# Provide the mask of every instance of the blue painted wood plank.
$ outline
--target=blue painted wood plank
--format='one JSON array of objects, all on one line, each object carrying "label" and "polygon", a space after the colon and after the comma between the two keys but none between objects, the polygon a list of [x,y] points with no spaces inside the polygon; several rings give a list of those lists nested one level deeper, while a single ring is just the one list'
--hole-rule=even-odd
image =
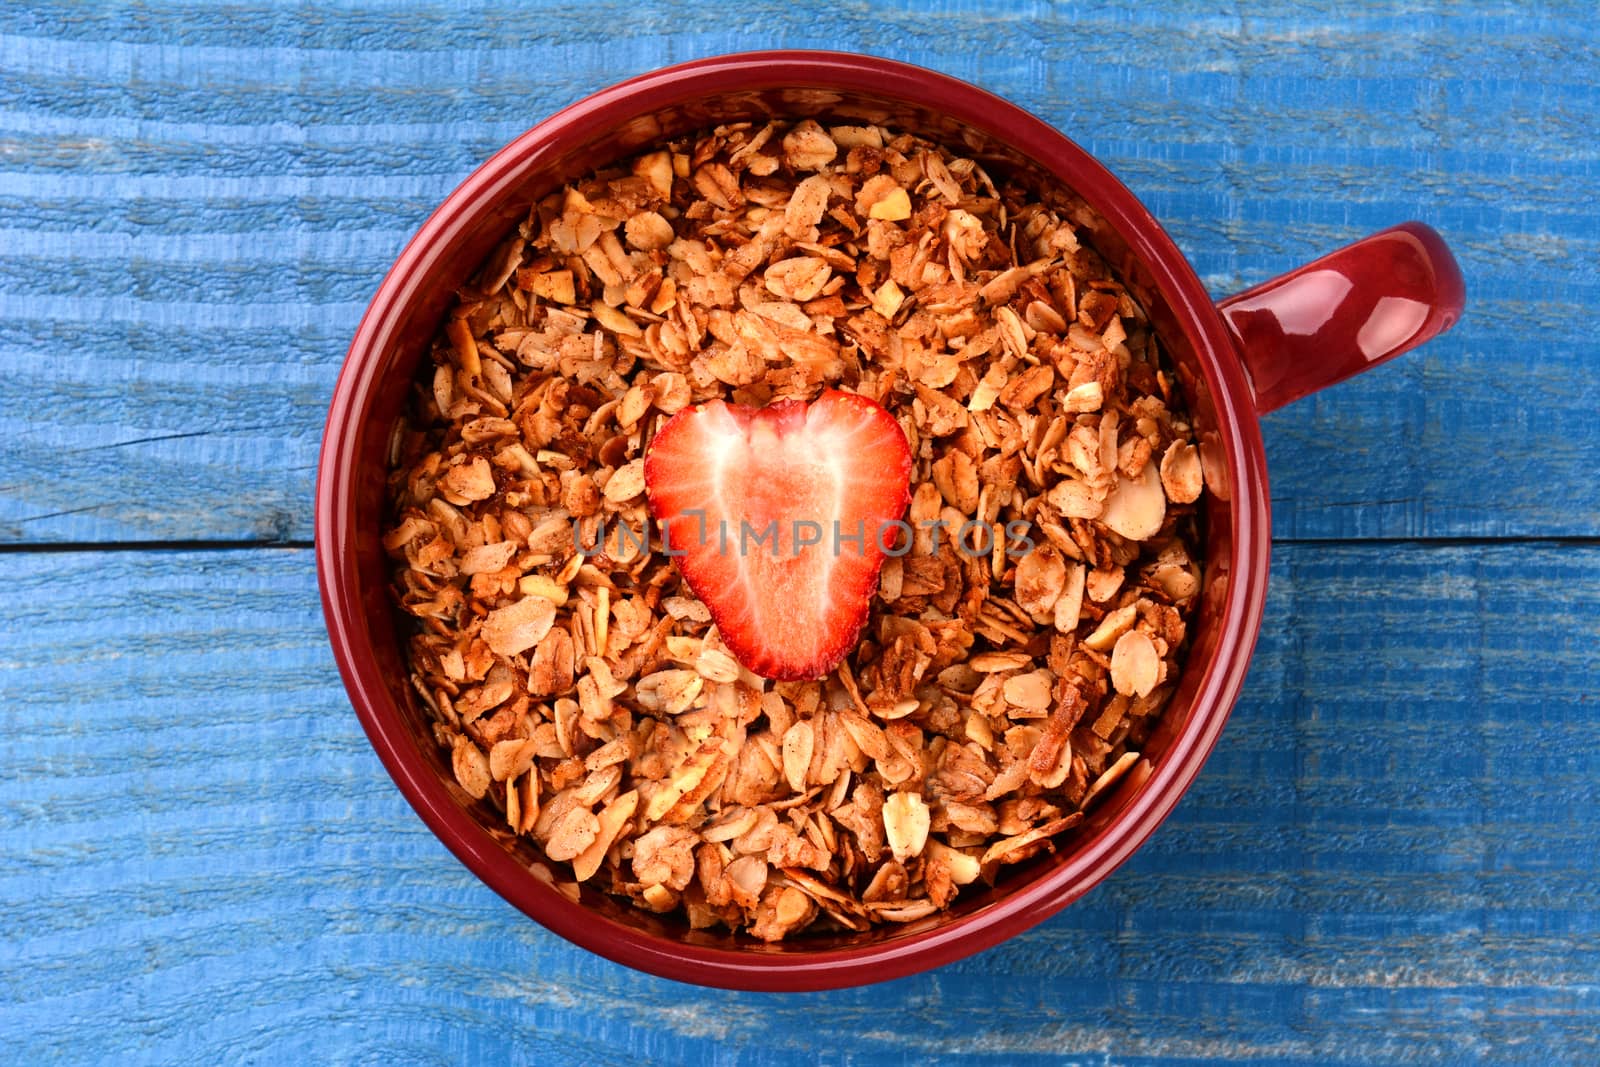
[{"label": "blue painted wood plank", "polygon": [[1600,531],[1600,396],[1591,323],[1600,294],[1600,172],[1592,131],[1600,125],[1600,29],[1583,5],[1424,4],[1372,11],[1329,3],[1275,3],[1224,13],[1165,3],[1100,6],[948,0],[835,5],[825,26],[788,2],[525,3],[498,9],[451,3],[301,5],[260,0],[218,7],[170,2],[87,5],[41,0],[0,9],[0,540],[19,542],[309,538],[312,478],[321,418],[349,334],[394,252],[438,200],[493,149],[560,104],[630,74],[695,56],[768,45],[835,47],[902,57],[975,81],[1034,110],[1104,157],[1166,223],[1217,296],[1247,286],[1368,231],[1411,216],[1434,222],[1454,244],[1468,273],[1470,315],[1455,333],[1408,359],[1268,419],[1278,534],[1288,538],[1593,536]]},{"label": "blue painted wood plank", "polygon": [[[1268,623],[1248,692],[1208,770],[1163,831],[1104,887],[1044,926],[980,957],[884,987],[791,999],[708,993],[640,976],[576,951],[526,922],[464,872],[413,818],[366,748],[326,657],[307,552],[0,554],[12,600],[0,660],[0,1045],[9,1060],[131,1062],[929,1063],[1593,1062],[1600,1023],[1597,840],[1600,549],[1548,544],[1467,547],[1280,545]],[[1368,230],[1414,215],[1441,227],[1468,269],[1470,317],[1446,342],[1268,419],[1279,534],[1289,538],[1595,536],[1600,507],[1592,319],[1600,294],[1596,128],[1600,37],[1587,5],[1419,4],[1376,12],[1305,1],[1216,14],[1160,3],[1095,8],[961,1],[837,5],[826,24],[779,0],[515,5],[242,2],[220,8],[168,1],[96,5],[32,2],[0,8],[0,540],[34,542],[309,536],[310,481],[323,406],[360,307],[404,237],[473,165],[544,112],[624,75],[698,55],[773,44],[841,47],[907,58],[974,80],[1037,111],[1103,156],[1165,220],[1215,294],[1246,286]]]},{"label": "blue painted wood plank", "polygon": [[0,673],[0,1032],[9,1062],[368,1062],[598,1064],[1096,1064],[1464,1062],[1593,1062],[1600,1054],[1600,655],[1600,548],[1544,544],[1497,546],[1287,545],[1277,551],[1265,630],[1245,695],[1204,773],[1173,816],[1124,869],[1062,915],[994,950],[928,974],[872,988],[790,997],[710,992],[640,975],[572,948],[523,918],[464,871],[411,813],[366,745],[328,658],[309,551],[291,550],[0,553],[0,581],[10,594]]}]

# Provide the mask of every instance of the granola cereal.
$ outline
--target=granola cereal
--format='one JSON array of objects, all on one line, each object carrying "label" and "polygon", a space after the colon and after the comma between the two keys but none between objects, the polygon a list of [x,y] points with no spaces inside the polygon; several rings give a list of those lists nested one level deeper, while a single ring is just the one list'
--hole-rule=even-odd
[{"label": "granola cereal", "polygon": [[[664,144],[543,198],[464,290],[435,343],[391,452],[389,552],[398,604],[411,616],[410,677],[465,798],[491,806],[510,834],[531,837],[563,883],[585,882],[645,909],[774,941],[814,926],[855,930],[924,918],[1043,849],[1083,819],[1085,807],[1131,769],[1174,687],[1200,585],[1198,508],[1204,477],[1193,435],[1142,309],[1080,237],[1070,196],[994,182],[978,164],[916,137],[872,126],[827,126],[812,121],[730,125]],[[862,394],[892,413],[912,446],[910,545],[884,564],[861,643],[824,680],[772,683],[741,666],[650,532],[643,459],[656,430],[673,414],[713,397],[751,406],[815,397],[826,387]]]}]

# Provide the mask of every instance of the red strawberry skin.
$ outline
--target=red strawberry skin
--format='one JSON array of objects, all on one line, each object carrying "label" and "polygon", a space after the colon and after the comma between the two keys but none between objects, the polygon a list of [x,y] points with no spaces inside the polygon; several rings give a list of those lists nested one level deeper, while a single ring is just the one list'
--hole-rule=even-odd
[{"label": "red strawberry skin", "polygon": [[712,401],[681,410],[660,429],[646,451],[646,492],[654,517],[664,525],[664,544],[693,593],[707,606],[729,651],[750,671],[773,680],[815,679],[827,675],[854,647],[867,618],[887,547],[897,543],[894,521],[902,519],[909,502],[911,459],[908,441],[894,418],[869,398],[830,389],[810,404],[790,399],[759,409]]}]

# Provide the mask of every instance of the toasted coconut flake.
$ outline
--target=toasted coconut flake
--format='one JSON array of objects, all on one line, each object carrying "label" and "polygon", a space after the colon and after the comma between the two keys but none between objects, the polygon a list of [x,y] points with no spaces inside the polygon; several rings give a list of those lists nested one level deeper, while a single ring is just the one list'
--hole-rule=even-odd
[{"label": "toasted coconut flake", "polygon": [[657,212],[648,210],[637,213],[626,221],[624,231],[628,244],[634,248],[646,251],[652,251],[666,248],[676,238],[671,223]]},{"label": "toasted coconut flake", "polygon": [[576,301],[576,292],[574,276],[571,270],[556,270],[530,275],[524,279],[522,286],[534,296],[555,304],[570,305]]},{"label": "toasted coconut flake", "polygon": [[504,569],[518,549],[518,545],[511,541],[503,541],[492,544],[484,545],[468,550],[462,559],[460,566],[461,574],[468,575],[497,572]]},{"label": "toasted coconut flake", "polygon": [[1054,383],[1054,370],[1049,366],[1034,366],[1013,377],[1001,391],[999,398],[1001,403],[1017,411],[1030,411],[1040,398],[1050,391]]},{"label": "toasted coconut flake", "polygon": [[819,169],[834,160],[838,152],[838,147],[831,137],[813,120],[805,120],[798,124],[783,137],[782,144],[785,160],[792,168],[798,171]]},{"label": "toasted coconut flake", "polygon": [[984,867],[992,863],[1013,863],[1034,854],[1036,845],[1073,826],[1083,819],[1082,812],[1075,812],[1071,816],[1055,820],[1016,836],[1000,840],[988,848],[980,862]]},{"label": "toasted coconut flake", "polygon": [[804,302],[816,299],[832,275],[832,269],[824,260],[807,256],[800,256],[778,262],[767,268],[764,277],[764,284],[768,291],[782,300]]}]

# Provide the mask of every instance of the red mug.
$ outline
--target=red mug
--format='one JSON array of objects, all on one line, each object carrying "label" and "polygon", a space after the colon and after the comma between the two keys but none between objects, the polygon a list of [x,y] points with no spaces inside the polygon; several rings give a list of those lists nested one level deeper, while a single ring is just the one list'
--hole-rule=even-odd
[{"label": "red mug", "polygon": [[[902,63],[850,54],[777,51],[703,59],[637,77],[576,102],[523,134],[470,175],[427,220],[386,275],[358,328],[333,394],[320,458],[315,523],[316,555],[325,616],[338,668],[372,745],[414,809],[461,861],[498,893],[553,932],[617,962],[672,979],[733,988],[797,991],[862,984],[929,969],[984,949],[1043,920],[1102,881],[1154,831],[1198,774],[1243,686],[1264,610],[1270,556],[1269,497],[1259,418],[1264,413],[1402,353],[1452,326],[1462,312],[1464,289],[1458,266],[1436,232],[1416,222],[1393,227],[1216,304],[1175,244],[1141,203],[1104,166],[1048,124],[973,85]],[[634,909],[586,886],[571,896],[530,872],[539,858],[530,841],[509,837],[485,807],[473,808],[436,749],[407,682],[400,623],[389,601],[388,562],[381,547],[387,444],[415,373],[454,293],[537,199],[561,184],[656,142],[721,122],[782,116],[878,122],[949,144],[993,167],[1068,186],[1097,213],[1090,241],[1144,304],[1174,364],[1199,436],[1208,485],[1203,593],[1182,680],[1137,766],[1052,853],[1038,857],[946,912],[903,927],[798,938],[774,945],[700,930]]]}]

